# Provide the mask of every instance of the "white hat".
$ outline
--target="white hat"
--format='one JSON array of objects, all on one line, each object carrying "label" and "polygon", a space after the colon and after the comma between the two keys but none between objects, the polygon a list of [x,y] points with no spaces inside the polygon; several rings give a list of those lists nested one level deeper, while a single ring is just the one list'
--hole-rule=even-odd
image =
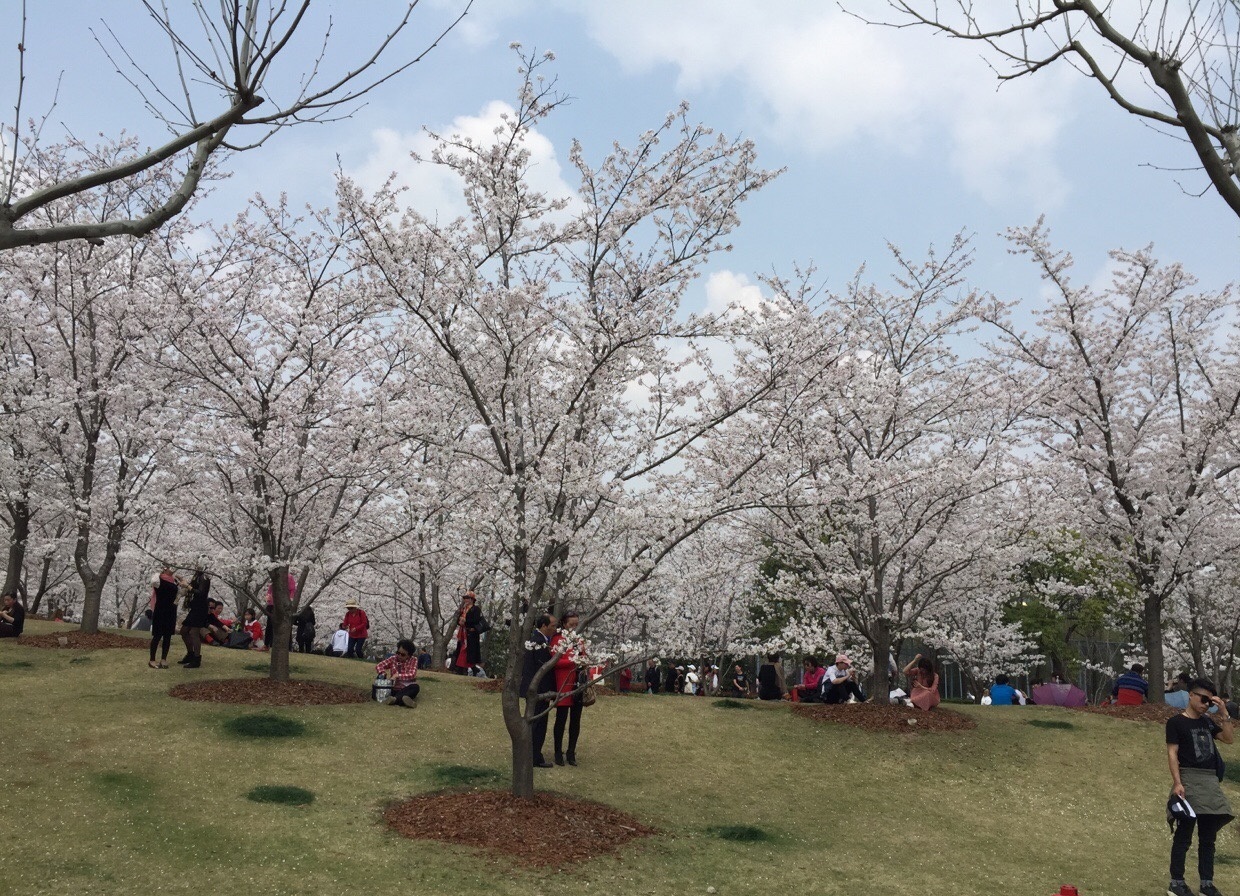
[{"label": "white hat", "polygon": [[688,666],[688,670],[691,671],[696,671],[696,666],[692,664]]}]

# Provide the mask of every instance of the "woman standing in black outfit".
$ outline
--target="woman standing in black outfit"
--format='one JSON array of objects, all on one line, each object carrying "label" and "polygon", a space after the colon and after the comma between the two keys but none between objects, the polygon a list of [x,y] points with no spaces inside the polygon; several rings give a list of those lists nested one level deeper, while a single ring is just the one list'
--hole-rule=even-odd
[{"label": "woman standing in black outfit", "polygon": [[[152,580],[152,601],[151,636],[148,667],[153,668],[168,668],[167,658],[172,636],[176,628],[177,597],[180,584],[170,567],[166,567]],[[160,660],[156,662],[157,646],[162,644]]]},{"label": "woman standing in black outfit", "polygon": [[299,610],[294,619],[296,626],[296,639],[298,651],[302,653],[311,653],[316,632],[315,626],[316,622],[315,614],[312,607],[308,605]]},{"label": "woman standing in black outfit", "polygon": [[203,570],[197,570],[189,584],[190,590],[188,612],[181,628],[181,635],[187,650],[187,656],[179,662],[186,668],[199,668],[201,664],[201,647],[203,634],[208,622],[209,613],[208,602],[211,579]]}]

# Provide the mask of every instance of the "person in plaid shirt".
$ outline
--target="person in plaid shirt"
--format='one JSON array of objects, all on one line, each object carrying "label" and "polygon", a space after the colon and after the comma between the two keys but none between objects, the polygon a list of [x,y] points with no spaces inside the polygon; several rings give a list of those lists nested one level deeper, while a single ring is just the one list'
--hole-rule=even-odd
[{"label": "person in plaid shirt", "polygon": [[382,674],[393,680],[392,694],[386,701],[386,705],[401,705],[412,708],[417,706],[416,701],[420,688],[416,680],[418,664],[414,646],[411,640],[403,639],[398,642],[396,653],[378,663],[375,668],[377,674]]}]

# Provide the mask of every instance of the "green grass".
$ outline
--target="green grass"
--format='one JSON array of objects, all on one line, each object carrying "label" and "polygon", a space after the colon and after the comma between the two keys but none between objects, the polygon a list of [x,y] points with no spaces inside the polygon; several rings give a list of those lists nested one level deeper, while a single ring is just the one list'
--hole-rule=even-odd
[{"label": "green grass", "polygon": [[[415,712],[396,712],[368,703],[347,706],[256,708],[185,702],[167,695],[174,683],[251,675],[241,651],[212,650],[201,670],[150,671],[142,651],[94,650],[87,665],[70,663],[80,651],[41,651],[0,641],[0,663],[32,663],[0,671],[0,755],[5,756],[0,825],[12,847],[0,861],[0,896],[59,896],[64,893],[147,894],[179,889],[297,895],[416,892],[421,896],[577,896],[594,893],[623,896],[776,893],[852,896],[859,893],[930,896],[1048,896],[1067,881],[1089,896],[1155,896],[1163,891],[1169,841],[1163,813],[1169,784],[1162,727],[1051,707],[952,707],[978,721],[975,731],[890,735],[801,719],[782,704],[747,703],[747,712],[717,711],[710,700],[604,699],[585,710],[577,766],[535,770],[537,787],[603,803],[632,814],[660,834],[626,847],[618,859],[600,858],[565,871],[530,871],[459,846],[397,838],[380,822],[383,809],[394,801],[451,787],[503,786],[511,756],[497,701],[463,678],[424,672],[434,687]],[[368,665],[306,655],[297,661],[313,679],[365,688],[371,678]],[[227,735],[227,721],[258,714],[303,724],[310,736],[270,739]],[[1240,825],[1220,834],[1218,886],[1240,893]],[[251,800],[253,788],[274,785],[308,788],[315,799],[296,808]],[[1224,758],[1240,772],[1240,746],[1222,746]],[[1027,725],[1027,721],[1071,723],[1073,730]],[[1240,790],[1234,778],[1223,785],[1236,805]],[[773,839],[744,839],[750,827]]]},{"label": "green grass", "polygon": [[1030,719],[1025,724],[1040,728],[1056,730],[1071,730],[1076,727],[1073,723],[1059,720],[1039,719]]},{"label": "green grass", "polygon": [[303,736],[306,731],[306,724],[299,720],[263,713],[261,714],[243,715],[228,719],[222,726],[227,733],[241,738],[289,738]]},{"label": "green grass", "polygon": [[18,669],[33,668],[35,664],[28,661],[10,661],[6,662],[0,662],[0,668],[7,668]]},{"label": "green grass", "polygon": [[311,791],[296,786],[260,785],[250,790],[246,795],[247,799],[254,802],[299,806],[306,806],[314,802],[315,797]]},{"label": "green grass", "polygon": [[741,700],[730,698],[726,698],[713,701],[713,706],[720,708],[745,710],[750,708],[748,703]]}]

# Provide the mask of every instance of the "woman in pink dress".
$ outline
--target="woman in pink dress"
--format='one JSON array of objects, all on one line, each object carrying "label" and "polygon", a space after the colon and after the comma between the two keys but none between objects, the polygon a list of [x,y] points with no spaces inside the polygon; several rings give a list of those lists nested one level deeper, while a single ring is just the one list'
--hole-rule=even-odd
[{"label": "woman in pink dress", "polygon": [[904,668],[904,674],[909,677],[910,691],[910,700],[918,709],[929,710],[938,705],[941,700],[939,692],[939,677],[931,660],[919,654]]}]

